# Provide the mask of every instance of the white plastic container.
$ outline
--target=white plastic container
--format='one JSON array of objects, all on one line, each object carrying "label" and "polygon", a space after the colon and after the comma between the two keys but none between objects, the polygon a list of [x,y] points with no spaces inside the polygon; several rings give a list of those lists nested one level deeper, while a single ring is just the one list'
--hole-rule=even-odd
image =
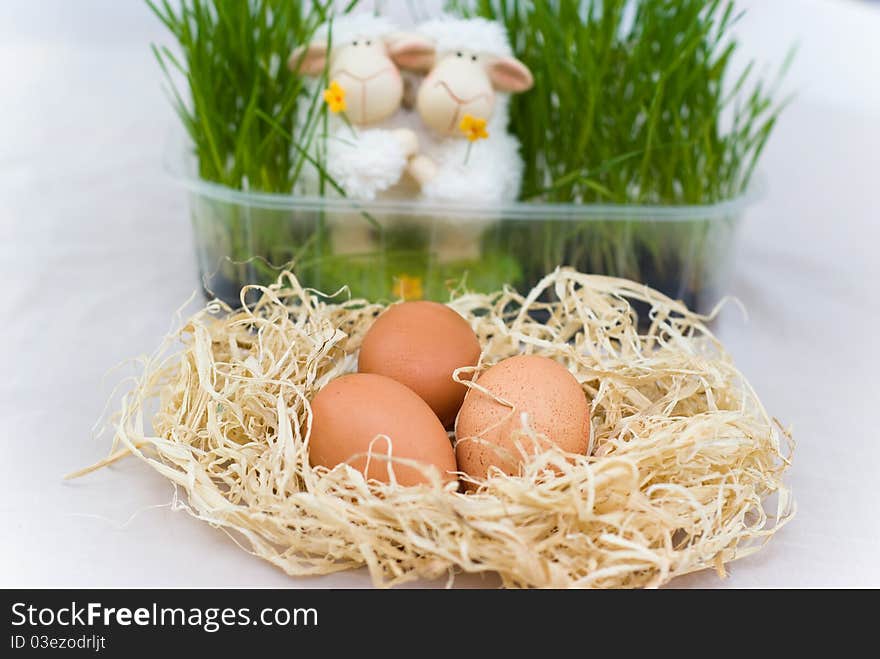
[{"label": "white plastic container", "polygon": [[736,231],[752,195],[745,195],[718,204],[694,206],[518,203],[489,207],[403,202],[361,202],[340,198],[312,198],[241,191],[207,182],[185,172],[192,167],[176,167],[171,173],[188,189],[198,262],[205,293],[237,306],[242,285],[271,283],[282,269],[291,268],[305,285],[330,294],[347,285],[352,296],[385,301],[402,297],[447,300],[453,289],[489,292],[508,284],[524,292],[557,265],[572,266],[580,271],[625,277],[647,284],[699,311],[707,311],[722,297],[730,270]]}]

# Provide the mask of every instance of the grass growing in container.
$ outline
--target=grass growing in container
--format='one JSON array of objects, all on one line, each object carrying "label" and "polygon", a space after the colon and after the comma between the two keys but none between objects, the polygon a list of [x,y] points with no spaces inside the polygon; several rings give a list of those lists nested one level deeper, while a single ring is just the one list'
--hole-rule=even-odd
[{"label": "grass growing in container", "polygon": [[[146,0],[147,4],[176,39],[180,53],[153,44],[152,49],[165,74],[175,109],[187,131],[194,148],[201,178],[237,189],[284,193],[290,192],[306,160],[306,150],[293,148],[293,143],[305,147],[313,141],[321,120],[321,104],[315,89],[308,93],[304,77],[293,74],[286,65],[287,57],[297,45],[308,42],[317,26],[327,20],[330,2],[299,2],[288,0],[184,0],[177,2]],[[295,121],[300,104],[309,104],[311,118],[296,130]],[[185,81],[186,90],[179,89],[174,72]]]},{"label": "grass growing in container", "polygon": [[[752,75],[752,64],[732,81],[731,61],[737,45],[730,32],[739,15],[732,0],[544,0],[536,3],[516,0],[481,0],[449,3],[457,11],[498,20],[506,26],[516,54],[533,72],[536,86],[529,92],[511,98],[511,129],[520,139],[525,167],[523,199],[557,202],[679,205],[709,204],[736,197],[747,189],[756,164],[782,108],[773,89]],[[663,279],[664,273],[680,269],[691,242],[705,240],[708,224],[700,221],[638,229],[620,221],[612,223],[594,222],[562,231],[549,224],[521,237],[526,268],[537,275],[561,261],[587,271]],[[698,264],[690,288],[698,287],[705,264]]]},{"label": "grass growing in container", "polygon": [[[327,111],[322,96],[327,77],[313,85],[286,67],[287,56],[298,46],[310,42],[317,27],[333,18],[334,3],[285,0],[184,0],[178,2],[147,0],[148,5],[175,38],[178,48],[152,46],[165,75],[172,102],[190,138],[199,178],[240,191],[292,194],[305,167],[316,166],[322,170]],[[347,284],[356,295],[376,299],[395,295],[402,279],[414,281],[426,297],[443,298],[449,282],[459,280],[466,268],[469,283],[485,291],[497,287],[502,280],[517,278],[509,256],[485,252],[480,260],[466,265],[437,263],[427,255],[430,240],[403,230],[378,229],[370,244],[364,244],[359,254],[338,254],[323,210],[294,211],[237,203],[193,193],[191,204],[200,268],[206,288],[229,303],[237,302],[242,284],[272,282],[282,267],[292,266],[310,284],[331,291]],[[368,212],[351,213],[350,221],[374,222]],[[339,191],[329,176],[322,176],[321,189]],[[349,2],[341,12],[352,10],[358,2]]]},{"label": "grass growing in container", "polygon": [[[290,194],[306,164],[316,162],[326,114],[318,85],[307,85],[305,78],[290,71],[286,60],[295,47],[310,41],[316,28],[331,17],[332,0],[301,2],[290,0],[182,0],[178,2],[146,0],[147,5],[175,38],[177,49],[154,45],[152,49],[164,73],[171,100],[192,144],[199,178],[239,190]],[[274,278],[277,270],[266,261],[271,255],[276,266],[293,259],[303,252],[312,253],[322,245],[322,223],[298,222],[286,213],[195,198],[193,214],[203,274],[213,292],[227,299],[237,299],[240,284]],[[333,183],[322,179],[322,186]]]},{"label": "grass growing in container", "polygon": [[[730,63],[737,46],[730,33],[738,15],[732,0],[541,0],[452,0],[449,8],[464,15],[480,14],[503,22],[517,54],[534,72],[535,88],[511,100],[511,129],[520,139],[525,166],[523,201],[581,204],[703,205],[734,198],[748,187],[755,165],[781,110],[773,87],[754,77],[751,65],[734,81]],[[478,290],[493,290],[506,282],[525,289],[558,264],[641,280],[697,308],[711,301],[716,258],[732,235],[736,217],[664,222],[619,215],[579,222],[536,211],[534,221],[502,217],[482,238],[479,256],[453,262],[437,260],[426,226],[412,234],[394,227],[377,230],[358,255],[339,253],[323,211],[267,208],[194,194],[192,208],[202,274],[211,277],[210,288],[229,302],[236,300],[241,284],[271,282],[279,266],[292,262],[305,282],[328,290],[348,283],[355,295],[377,299],[393,295],[398,280],[416,281],[427,296],[438,298],[463,275]],[[309,42],[317,26],[331,18],[333,3],[286,0],[146,0],[175,38],[179,49],[153,48],[167,76],[172,100],[192,142],[199,177],[238,190],[291,194],[304,167],[321,163],[327,113],[320,95],[324,85],[311,85],[284,65],[294,47]],[[335,188],[334,182],[322,176],[323,189]],[[371,221],[369,212],[351,214]]]}]

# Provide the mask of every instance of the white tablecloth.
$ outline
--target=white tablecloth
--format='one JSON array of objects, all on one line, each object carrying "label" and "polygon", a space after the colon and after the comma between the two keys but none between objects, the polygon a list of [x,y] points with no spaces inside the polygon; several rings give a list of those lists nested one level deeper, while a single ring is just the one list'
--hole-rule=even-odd
[{"label": "white tablecloth", "polygon": [[[159,475],[133,459],[75,482],[61,482],[62,475],[104,456],[108,445],[92,440],[91,429],[113,384],[132,367],[104,376],[113,365],[153,349],[170,325],[173,312],[195,290],[196,274],[184,195],[163,175],[160,162],[164,134],[174,118],[161,90],[159,73],[146,44],[167,37],[141,2],[5,0],[0,7],[0,277],[6,297],[0,304],[0,342],[3,367],[0,392],[0,586],[130,586],[269,585],[310,587],[369,585],[364,571],[297,581],[241,551],[226,535],[168,507],[172,489]],[[761,553],[732,565],[730,578],[721,582],[711,571],[682,578],[678,586],[880,586],[880,439],[872,418],[880,406],[880,359],[875,335],[880,325],[878,176],[880,156],[880,11],[866,4],[841,0],[756,1],[740,29],[745,49],[763,60],[778,61],[794,38],[800,40],[801,54],[788,80],[801,92],[784,116],[762,162],[770,191],[747,218],[737,249],[737,271],[731,289],[749,308],[748,323],[732,306],[724,315],[719,332],[773,414],[794,427],[798,446],[790,478],[801,512]],[[495,584],[491,578],[472,578],[463,584]]]}]

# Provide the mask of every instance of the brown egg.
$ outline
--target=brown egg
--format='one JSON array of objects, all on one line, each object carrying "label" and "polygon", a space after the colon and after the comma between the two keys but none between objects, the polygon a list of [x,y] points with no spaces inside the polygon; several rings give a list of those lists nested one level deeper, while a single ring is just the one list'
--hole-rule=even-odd
[{"label": "brown egg", "polygon": [[477,365],[481,349],[478,338],[465,320],[449,307],[435,302],[417,301],[397,304],[390,307],[378,317],[365,336],[360,350],[358,372],[385,375],[409,387],[428,403],[445,427],[451,427],[466,393],[466,387],[452,379],[453,372],[457,367]]},{"label": "brown egg", "polygon": [[332,467],[347,461],[369,478],[389,483],[388,466],[392,467],[397,481],[405,486],[428,482],[424,474],[412,466],[391,463],[383,457],[388,453],[387,441],[379,439],[374,444],[368,470],[366,456],[352,457],[369,452],[372,441],[379,435],[387,435],[391,440],[393,457],[415,460],[435,467],[445,481],[455,480],[456,463],[453,449],[445,430],[429,406],[418,396],[404,385],[384,376],[358,373],[341,376],[324,387],[311,401],[313,418],[309,449],[311,464]]},{"label": "brown egg", "polygon": [[[590,428],[590,408],[583,390],[572,374],[558,362],[542,356],[524,355],[505,359],[479,375],[476,383],[514,405],[514,409],[497,402],[491,397],[476,389],[469,390],[459,413],[456,424],[457,445],[456,452],[459,470],[479,479],[485,478],[489,466],[496,466],[512,476],[518,473],[523,457],[516,445],[517,438],[529,454],[538,451],[543,447],[531,445],[526,438],[512,436],[522,427],[521,418],[523,413],[527,414],[529,427],[548,438],[555,445],[567,452],[584,454],[588,448]],[[473,441],[474,436],[483,441]]]}]

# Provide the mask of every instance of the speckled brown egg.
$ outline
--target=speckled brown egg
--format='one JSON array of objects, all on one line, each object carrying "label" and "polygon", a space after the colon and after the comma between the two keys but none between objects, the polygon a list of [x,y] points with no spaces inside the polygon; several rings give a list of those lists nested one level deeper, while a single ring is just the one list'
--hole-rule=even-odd
[{"label": "speckled brown egg", "polygon": [[360,350],[358,372],[384,375],[406,385],[422,398],[434,411],[445,427],[451,427],[466,393],[466,387],[452,379],[453,371],[459,367],[476,365],[481,351],[478,339],[468,323],[457,312],[442,304],[426,301],[399,303],[390,307],[378,317],[365,336]]},{"label": "speckled brown egg", "polygon": [[430,407],[410,389],[396,381],[380,375],[356,373],[342,376],[330,382],[311,401],[313,417],[309,448],[310,461],[313,466],[320,465],[330,468],[347,461],[371,479],[390,483],[388,468],[390,464],[398,483],[405,486],[428,482],[426,475],[413,466],[392,463],[383,457],[389,452],[387,442],[382,438],[373,443],[372,456],[368,468],[366,455],[374,438],[383,434],[391,438],[391,456],[398,458],[411,459],[436,468],[445,481],[455,480],[456,463],[453,449],[446,431]]},{"label": "speckled brown egg", "polygon": [[[567,452],[584,454],[588,449],[590,428],[590,407],[584,392],[575,378],[564,366],[549,358],[533,355],[523,355],[506,359],[491,367],[481,374],[475,382],[515,406],[513,410],[473,387],[468,391],[456,421],[456,452],[458,469],[477,479],[485,478],[489,466],[496,466],[510,475],[518,474],[523,455],[516,447],[516,438],[513,433],[521,429],[523,412],[527,415],[529,426],[538,433],[544,435],[555,445]],[[520,441],[528,452],[539,450],[541,446],[529,446],[520,436]]]}]

